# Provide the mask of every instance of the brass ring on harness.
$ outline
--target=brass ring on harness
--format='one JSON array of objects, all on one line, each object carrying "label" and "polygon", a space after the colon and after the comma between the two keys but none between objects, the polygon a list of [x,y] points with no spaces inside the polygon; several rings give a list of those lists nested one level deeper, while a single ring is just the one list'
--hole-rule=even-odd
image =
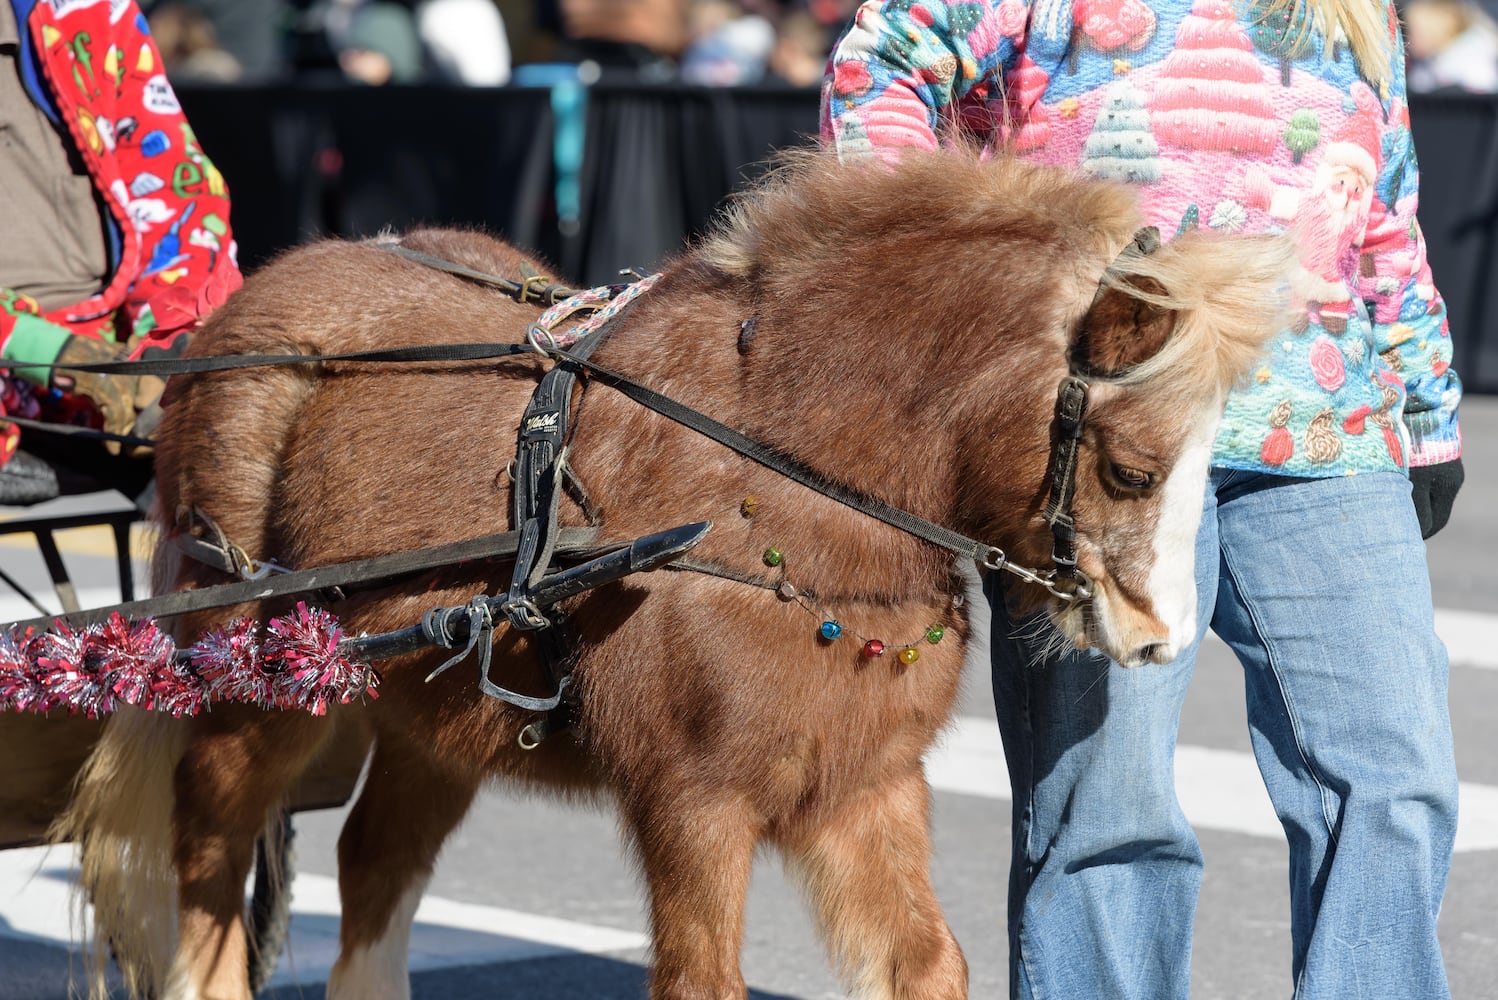
[{"label": "brass ring on harness", "polygon": [[533,274],[524,278],[520,288],[516,293],[517,301],[522,304],[528,303],[533,295],[539,301],[543,297],[543,292],[552,284],[548,276],[541,274]]},{"label": "brass ring on harness", "polygon": [[252,558],[238,544],[231,542],[226,542],[225,549],[234,563],[238,573],[244,580],[258,580],[267,577],[273,569],[273,564],[268,562],[258,563]]}]

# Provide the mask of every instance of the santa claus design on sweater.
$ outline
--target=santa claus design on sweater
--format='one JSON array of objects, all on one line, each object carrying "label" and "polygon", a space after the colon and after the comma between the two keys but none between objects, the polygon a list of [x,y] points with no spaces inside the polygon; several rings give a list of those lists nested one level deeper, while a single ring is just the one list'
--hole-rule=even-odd
[{"label": "santa claus design on sweater", "polygon": [[1245,174],[1246,203],[1263,210],[1293,231],[1298,239],[1301,269],[1293,291],[1305,303],[1309,320],[1319,322],[1328,332],[1339,336],[1346,330],[1352,306],[1350,289],[1356,286],[1359,257],[1374,198],[1373,188],[1382,166],[1378,124],[1379,104],[1372,90],[1359,83],[1351,90],[1356,109],[1335,132],[1324,148],[1309,187],[1277,185],[1256,165]]}]

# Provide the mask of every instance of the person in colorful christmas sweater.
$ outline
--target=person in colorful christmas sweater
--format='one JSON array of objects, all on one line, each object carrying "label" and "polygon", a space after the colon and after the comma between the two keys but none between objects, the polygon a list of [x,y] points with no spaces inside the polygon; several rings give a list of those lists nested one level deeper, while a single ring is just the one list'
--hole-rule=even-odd
[{"label": "person in colorful christmas sweater", "polygon": [[[1246,384],[1231,394],[1219,432],[1197,545],[1198,623],[1225,638],[1244,664],[1252,745],[1290,843],[1292,962],[1297,997],[1448,997],[1435,929],[1455,832],[1456,781],[1446,700],[1446,652],[1436,636],[1422,539],[1444,525],[1461,478],[1460,381],[1451,367],[1451,339],[1415,217],[1418,185],[1396,15],[1388,0],[868,0],[834,46],[823,91],[822,137],[844,158],[895,157],[906,147],[933,149],[954,132],[1001,152],[1134,186],[1146,216],[1167,237],[1198,226],[1227,233],[1295,233],[1301,255],[1292,290],[1297,317]],[[1016,996],[1169,999],[1188,995],[1191,928],[1202,868],[1200,848],[1175,799],[1172,774],[1176,731],[1197,645],[1168,665],[1126,669],[1095,654],[1049,652],[1032,623],[1011,621],[993,580],[995,697],[1015,796],[1009,915],[1012,993]]]},{"label": "person in colorful christmas sweater", "polygon": [[[0,14],[0,125],[7,138],[0,160],[7,239],[0,251],[0,364],[5,370],[0,415],[90,424],[120,435],[133,431],[142,413],[153,413],[162,380],[32,367],[51,363],[84,363],[178,353],[188,333],[241,283],[229,221],[229,199],[224,179],[200,148],[166,77],[143,14],[130,0],[10,0]],[[20,434],[13,423],[0,424],[0,465],[16,454]]]}]

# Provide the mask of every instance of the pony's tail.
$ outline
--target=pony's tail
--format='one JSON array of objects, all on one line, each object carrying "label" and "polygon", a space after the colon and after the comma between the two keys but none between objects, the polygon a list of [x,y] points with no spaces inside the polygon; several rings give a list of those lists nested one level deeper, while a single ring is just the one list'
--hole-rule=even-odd
[{"label": "pony's tail", "polygon": [[160,996],[175,949],[176,879],[172,861],[173,772],[186,747],[186,723],[165,714],[121,706],[105,726],[102,736],[81,771],[71,801],[48,832],[54,842],[75,841],[79,848],[81,874],[76,890],[77,914],[82,915],[92,908],[92,926],[85,954],[90,997],[106,997],[105,970],[110,957],[115,958],[130,996]]}]

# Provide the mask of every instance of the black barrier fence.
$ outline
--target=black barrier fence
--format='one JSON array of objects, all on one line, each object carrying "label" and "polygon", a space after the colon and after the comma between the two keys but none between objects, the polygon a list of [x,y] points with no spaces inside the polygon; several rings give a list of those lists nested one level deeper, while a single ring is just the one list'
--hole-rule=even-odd
[{"label": "black barrier fence", "polygon": [[[535,252],[568,279],[595,285],[615,280],[622,269],[650,270],[702,231],[727,196],[762,171],[778,149],[810,143],[817,129],[817,94],[811,90],[776,88],[691,88],[663,85],[561,89],[514,87],[496,89],[303,87],[180,87],[179,95],[204,147],[230,181],[242,264],[251,269],[275,253],[318,235],[362,235],[425,224],[481,226]],[[1411,113],[1422,172],[1420,219],[1436,281],[1448,304],[1458,367],[1470,391],[1498,393],[1498,306],[1492,291],[1498,274],[1498,98],[1435,95],[1411,97]]]}]

